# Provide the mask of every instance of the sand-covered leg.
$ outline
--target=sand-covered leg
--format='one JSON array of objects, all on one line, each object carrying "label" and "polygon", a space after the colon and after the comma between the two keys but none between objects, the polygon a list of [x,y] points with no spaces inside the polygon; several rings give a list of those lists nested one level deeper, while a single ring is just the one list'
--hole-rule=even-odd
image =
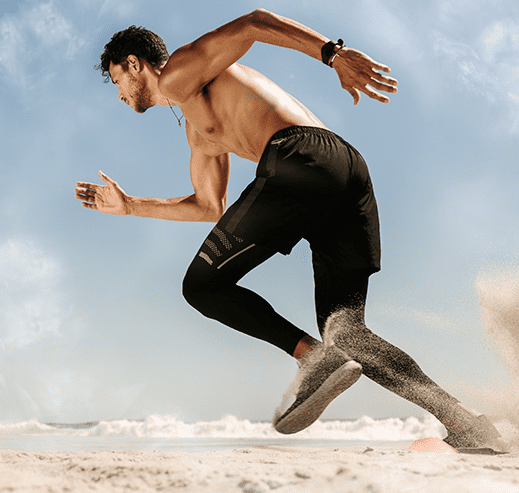
[{"label": "sand-covered leg", "polygon": [[296,396],[295,402],[280,416],[274,418],[274,426],[277,431],[284,434],[293,434],[306,428],[317,420],[329,404],[334,399],[358,380],[363,372],[360,364],[352,360],[333,345],[327,345],[318,350],[312,352],[301,363],[298,377],[301,381]]},{"label": "sand-covered leg", "polygon": [[508,448],[501,436],[499,432],[485,415],[479,415],[474,420],[473,426],[457,432],[450,431],[443,441],[462,453],[476,453],[492,455],[499,454],[508,453]]}]

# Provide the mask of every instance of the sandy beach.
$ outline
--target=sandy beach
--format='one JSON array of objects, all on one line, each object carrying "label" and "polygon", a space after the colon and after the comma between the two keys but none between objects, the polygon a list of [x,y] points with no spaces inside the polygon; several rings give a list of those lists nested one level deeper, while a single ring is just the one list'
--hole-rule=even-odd
[{"label": "sandy beach", "polygon": [[140,492],[181,491],[187,493],[260,493],[274,491],[278,493],[298,492],[377,493],[394,492],[519,493],[519,453],[497,456],[462,454],[451,455],[436,453],[410,452],[404,447],[391,446],[375,447],[315,448],[268,446],[199,453],[148,451],[27,452],[12,450],[0,451],[0,492],[120,492],[135,491]]}]

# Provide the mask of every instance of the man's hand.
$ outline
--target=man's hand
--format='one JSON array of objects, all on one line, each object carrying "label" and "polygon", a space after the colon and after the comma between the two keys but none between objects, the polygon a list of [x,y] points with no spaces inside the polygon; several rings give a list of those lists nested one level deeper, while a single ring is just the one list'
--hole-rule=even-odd
[{"label": "man's hand", "polygon": [[106,214],[123,215],[129,214],[129,197],[116,182],[100,171],[98,176],[108,185],[99,185],[82,182],[76,182],[75,197],[82,201],[81,205],[86,208],[90,209],[94,209]]},{"label": "man's hand", "polygon": [[355,105],[359,102],[361,96],[360,92],[364,93],[370,97],[384,103],[389,103],[389,97],[379,93],[375,89],[391,93],[397,93],[397,80],[379,73],[378,71],[389,73],[391,69],[385,65],[376,62],[368,56],[357,50],[349,48],[343,48],[336,57],[333,62],[333,67],[336,71],[341,82],[341,86],[351,94],[354,100]]}]

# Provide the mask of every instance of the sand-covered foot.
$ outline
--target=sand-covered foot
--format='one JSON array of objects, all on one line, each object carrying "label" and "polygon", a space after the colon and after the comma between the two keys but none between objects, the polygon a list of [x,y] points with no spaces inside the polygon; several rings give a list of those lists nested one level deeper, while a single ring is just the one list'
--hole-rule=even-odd
[{"label": "sand-covered foot", "polygon": [[311,354],[301,363],[300,372],[301,382],[297,392],[295,402],[280,416],[274,419],[274,426],[277,431],[284,434],[293,434],[306,428],[317,420],[331,401],[357,381],[363,372],[360,364],[352,360],[334,346],[330,345],[319,350],[319,354]]},{"label": "sand-covered foot", "polygon": [[444,442],[461,452],[472,453],[485,453],[489,454],[496,453],[507,453],[509,449],[498,431],[486,416],[480,415],[475,418],[473,426],[459,432],[449,432],[446,438],[444,438]]}]

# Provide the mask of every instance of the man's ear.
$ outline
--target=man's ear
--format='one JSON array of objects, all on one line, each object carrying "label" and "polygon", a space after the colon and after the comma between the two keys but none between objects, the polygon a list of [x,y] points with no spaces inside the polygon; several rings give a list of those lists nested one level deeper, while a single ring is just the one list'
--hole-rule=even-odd
[{"label": "man's ear", "polygon": [[142,65],[138,57],[132,54],[127,57],[128,69],[132,71],[132,72],[135,71],[140,72],[142,67]]}]

